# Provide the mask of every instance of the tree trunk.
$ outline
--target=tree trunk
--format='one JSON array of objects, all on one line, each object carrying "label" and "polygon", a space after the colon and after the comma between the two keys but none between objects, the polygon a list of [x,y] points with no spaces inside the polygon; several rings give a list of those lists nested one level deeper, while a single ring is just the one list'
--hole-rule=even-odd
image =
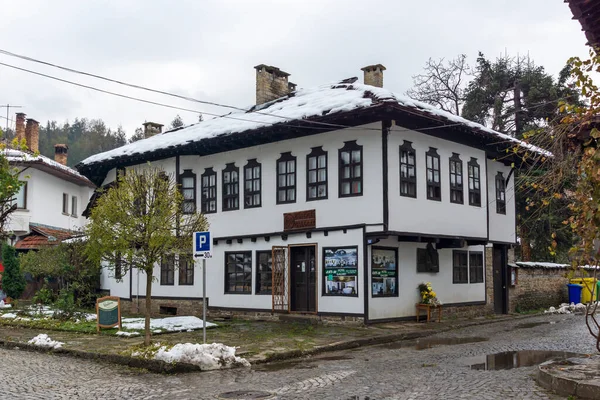
[{"label": "tree trunk", "polygon": [[523,226],[521,226],[520,231],[520,235],[521,257],[521,261],[531,261],[532,256],[531,247],[531,243],[529,239],[528,234],[529,234],[528,229]]},{"label": "tree trunk", "polygon": [[146,294],[145,317],[145,340],[144,342],[145,346],[149,346],[151,337],[150,325],[151,303],[151,292],[153,275],[152,274],[153,269],[150,269],[150,272],[146,271],[147,280],[146,285]]}]

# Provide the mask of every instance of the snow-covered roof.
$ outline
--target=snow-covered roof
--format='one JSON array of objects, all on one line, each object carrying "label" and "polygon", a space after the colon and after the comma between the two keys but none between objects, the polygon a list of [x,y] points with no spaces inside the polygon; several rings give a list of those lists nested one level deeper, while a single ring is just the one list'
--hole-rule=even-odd
[{"label": "snow-covered roof", "polygon": [[[411,99],[382,88],[356,83],[356,77],[336,83],[305,89],[300,89],[285,97],[244,111],[238,111],[176,130],[159,134],[115,149],[88,157],[77,166],[83,167],[117,158],[150,153],[164,149],[175,148],[209,139],[257,129],[274,125],[288,124],[293,121],[304,120],[368,108],[376,105],[387,104],[427,116],[432,119],[454,125],[461,125],[497,138],[498,143],[510,142],[529,150],[550,156],[547,151],[458,116],[438,109],[431,105]],[[325,126],[321,125],[320,128],[330,130]]]},{"label": "snow-covered roof", "polygon": [[15,149],[6,148],[6,149],[0,151],[7,159],[12,164],[25,164],[30,165],[30,164],[43,166],[46,171],[51,173],[55,172],[61,175],[58,176],[64,177],[81,185],[82,184],[92,187],[96,186],[91,181],[76,170],[62,164],[42,155],[35,155],[29,152]]},{"label": "snow-covered roof", "polygon": [[[568,269],[573,267],[569,264],[565,264],[546,262],[530,262],[519,261],[508,264],[513,267],[528,268],[536,268],[557,269]],[[579,268],[586,269],[600,269],[600,267],[596,266],[584,265]]]}]

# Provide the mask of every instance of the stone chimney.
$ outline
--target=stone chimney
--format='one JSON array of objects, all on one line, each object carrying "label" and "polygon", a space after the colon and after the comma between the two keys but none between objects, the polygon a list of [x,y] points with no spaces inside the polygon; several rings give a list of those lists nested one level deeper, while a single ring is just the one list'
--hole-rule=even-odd
[{"label": "stone chimney", "polygon": [[288,81],[289,74],[276,67],[263,64],[261,64],[254,67],[256,70],[256,105],[260,105],[284,96],[295,90],[296,85]]},{"label": "stone chimney", "polygon": [[25,129],[25,137],[29,151],[34,153],[39,151],[39,122],[33,119],[29,118],[27,121]]},{"label": "stone chimney", "polygon": [[383,71],[387,69],[381,64],[374,65],[370,65],[360,69],[364,72],[364,84],[382,88],[383,86]]},{"label": "stone chimney", "polygon": [[68,145],[64,144],[55,144],[54,147],[55,151],[55,155],[54,157],[55,161],[61,164],[66,166],[67,164],[68,152]]},{"label": "stone chimney", "polygon": [[163,125],[161,124],[156,123],[152,122],[146,122],[142,124],[144,128],[144,138],[148,138],[157,134],[162,133],[162,129]]},{"label": "stone chimney", "polygon": [[25,139],[25,120],[26,114],[24,113],[16,113],[16,127],[15,131],[16,137],[20,143],[22,139]]}]

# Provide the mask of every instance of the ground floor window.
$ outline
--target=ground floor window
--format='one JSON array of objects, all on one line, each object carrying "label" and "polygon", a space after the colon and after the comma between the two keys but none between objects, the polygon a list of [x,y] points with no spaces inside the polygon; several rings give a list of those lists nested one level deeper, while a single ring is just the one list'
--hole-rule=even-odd
[{"label": "ground floor window", "polygon": [[187,254],[188,255],[179,255],[179,285],[194,285],[194,261],[191,255]]},{"label": "ground floor window", "polygon": [[470,283],[484,283],[484,267],[483,252],[469,252],[469,267]]},{"label": "ground floor window", "polygon": [[256,262],[257,266],[256,273],[256,294],[272,294],[272,250],[266,251],[256,251]]},{"label": "ground floor window", "polygon": [[225,252],[225,292],[235,294],[251,294],[252,270],[252,253],[249,251],[245,252]]},{"label": "ground floor window", "polygon": [[483,252],[456,250],[453,253],[453,284],[476,283],[484,283],[484,263]]},{"label": "ground floor window", "polygon": [[371,267],[372,295],[374,297],[398,296],[398,269],[397,258],[398,250],[394,248],[372,247]]},{"label": "ground floor window", "polygon": [[323,269],[325,277],[324,294],[327,295],[352,296],[358,296],[358,247],[330,247],[328,248],[323,248]]},{"label": "ground floor window", "polygon": [[174,285],[175,255],[164,255],[161,260],[161,272],[160,285]]}]

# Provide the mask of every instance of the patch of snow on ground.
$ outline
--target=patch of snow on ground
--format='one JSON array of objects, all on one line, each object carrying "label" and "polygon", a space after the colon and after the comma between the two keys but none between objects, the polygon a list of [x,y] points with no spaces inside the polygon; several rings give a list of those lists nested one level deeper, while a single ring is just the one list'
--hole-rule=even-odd
[{"label": "patch of snow on ground", "polygon": [[56,349],[61,348],[64,343],[52,340],[47,334],[40,334],[27,342],[32,345],[47,348],[51,348]]},{"label": "patch of snow on ground", "polygon": [[5,304],[4,300],[0,300],[0,309],[3,309],[12,308],[12,305],[10,304]]},{"label": "patch of snow on ground", "polygon": [[17,316],[16,314],[12,313],[6,313],[2,315],[2,318],[16,318]]},{"label": "patch of snow on ground", "polygon": [[231,347],[220,343],[206,344],[181,343],[174,345],[171,349],[164,346],[159,348],[153,359],[164,361],[168,363],[177,362],[181,362],[200,366],[202,370],[212,370],[226,368],[230,368],[234,366],[245,366],[249,368],[250,364],[246,359],[235,356],[236,347]]},{"label": "patch of snow on ground", "polygon": [[141,335],[137,332],[118,331],[117,331],[115,334],[118,336],[130,337],[134,336],[138,336]]},{"label": "patch of snow on ground", "polygon": [[[203,325],[202,319],[192,316],[182,316],[178,317],[154,318],[150,320],[150,330],[156,330],[160,329],[171,332],[178,332],[192,330],[202,329]],[[144,330],[144,318],[124,318],[122,321],[122,328],[130,330]],[[206,322],[206,328],[218,326],[215,323]]]},{"label": "patch of snow on ground", "polygon": [[549,314],[572,314],[570,313],[579,314],[584,314],[586,311],[586,305],[579,303],[576,304],[572,303],[568,304],[563,302],[558,308],[554,307],[550,307],[549,309],[544,311],[544,313]]}]

